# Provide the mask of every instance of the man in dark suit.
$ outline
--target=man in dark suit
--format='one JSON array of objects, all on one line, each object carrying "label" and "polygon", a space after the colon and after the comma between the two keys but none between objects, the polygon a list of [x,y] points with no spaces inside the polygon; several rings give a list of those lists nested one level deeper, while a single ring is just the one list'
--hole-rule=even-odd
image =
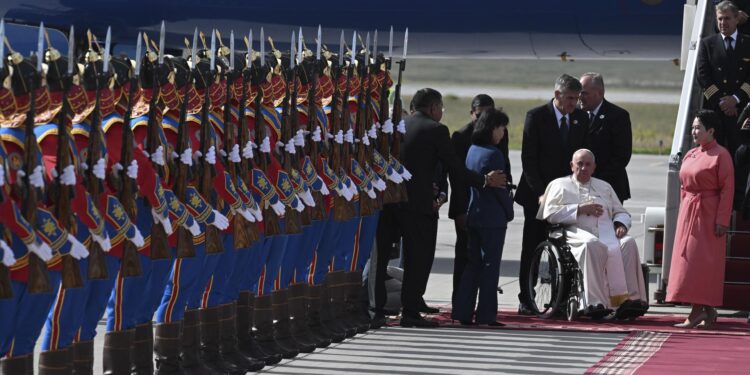
[{"label": "man in dark suit", "polygon": [[434,211],[433,186],[436,168],[439,162],[448,173],[452,184],[459,179],[466,181],[469,186],[484,186],[503,187],[506,182],[504,174],[499,171],[493,171],[484,176],[467,170],[451,146],[448,128],[439,122],[442,118],[443,106],[442,95],[434,89],[425,88],[417,91],[413,99],[415,113],[406,119],[406,132],[401,151],[402,163],[414,176],[406,184],[408,199],[401,216],[404,239],[403,259],[404,271],[401,300],[403,309],[401,326],[437,326],[437,323],[423,319],[419,313],[427,308],[423,298],[434,258],[437,232],[437,218]]},{"label": "man in dark suit", "polygon": [[716,17],[719,33],[702,39],[699,50],[698,61],[698,80],[703,90],[704,100],[704,108],[711,109],[719,113],[722,120],[722,127],[716,129],[716,140],[727,148],[732,156],[739,145],[739,128],[736,123],[739,110],[747,103],[750,96],[750,42],[750,36],[741,34],[737,30],[739,11],[736,5],[729,1],[723,1],[716,6]]},{"label": "man in dark suit", "polygon": [[519,314],[533,313],[529,307],[532,296],[526,292],[525,281],[530,271],[530,263],[535,247],[545,239],[545,222],[536,219],[541,197],[550,181],[570,174],[569,161],[576,150],[587,147],[588,127],[588,118],[586,112],[576,107],[582,89],[579,80],[564,73],[555,82],[554,98],[546,104],[527,111],[522,140],[522,173],[514,200],[524,208],[524,222],[521,260],[519,276],[521,286]]},{"label": "man in dark suit", "polygon": [[613,188],[621,203],[631,197],[626,167],[631,159],[632,151],[632,134],[629,113],[622,108],[607,101],[604,97],[604,86],[603,77],[597,73],[585,73],[581,77],[582,90],[580,94],[581,109],[588,112],[589,120],[589,149],[595,154],[597,166],[594,176],[608,182]]},{"label": "man in dark suit", "polygon": [[[454,297],[459,285],[463,271],[467,262],[468,230],[466,224],[466,218],[469,196],[469,187],[464,185],[461,181],[456,181],[456,185],[451,185],[451,193],[449,203],[449,218],[454,220],[456,236],[453,277],[453,293]],[[471,121],[465,126],[452,134],[451,141],[458,157],[465,163],[468,150],[471,145],[471,136],[474,130],[475,120],[486,110],[495,107],[494,99],[485,94],[479,94],[473,98],[470,111]],[[512,182],[508,145],[507,129],[505,129],[504,137],[497,146],[505,156],[506,165],[503,171],[506,175],[509,182]]]}]

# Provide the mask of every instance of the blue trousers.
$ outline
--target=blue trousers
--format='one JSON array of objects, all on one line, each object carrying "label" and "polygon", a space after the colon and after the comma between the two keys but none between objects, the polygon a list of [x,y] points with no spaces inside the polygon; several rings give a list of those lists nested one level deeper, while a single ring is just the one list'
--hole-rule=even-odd
[{"label": "blue trousers", "polygon": [[182,320],[189,298],[195,290],[200,289],[198,285],[201,271],[206,257],[205,252],[205,242],[194,246],[196,256],[189,258],[177,258],[173,260],[160,303],[156,311],[155,321],[158,323],[165,323],[174,322]]},{"label": "blue trousers", "polygon": [[338,244],[341,237],[342,228],[345,222],[335,221],[331,212],[323,227],[322,234],[318,246],[308,267],[308,282],[311,277],[313,285],[320,285],[329,271],[329,266],[338,248]]},{"label": "blue trousers", "polygon": [[316,253],[319,244],[322,238],[326,221],[318,220],[314,220],[309,230],[309,237],[303,242],[304,250],[295,262],[294,283],[309,283],[309,271],[313,258]]},{"label": "blue trousers", "polygon": [[[154,314],[161,302],[170,273],[172,266],[172,259],[151,260],[151,271],[146,281],[146,288],[143,300],[136,316],[136,325],[147,323],[153,320]],[[172,258],[176,252],[176,249],[171,249]]]},{"label": "blue trousers", "polygon": [[281,270],[279,276],[279,282],[278,289],[286,289],[295,277],[295,271],[298,264],[308,258],[308,254],[310,251],[310,246],[313,236],[313,225],[302,227],[302,232],[298,234],[288,235],[288,239],[286,250],[282,261]]},{"label": "blue trousers", "polygon": [[274,236],[270,237],[263,236],[258,245],[258,252],[253,251],[250,255],[250,266],[248,270],[248,278],[249,276],[248,284],[249,290],[254,293],[262,293],[262,277],[264,277],[265,263],[271,250]]},{"label": "blue trousers", "polygon": [[452,315],[455,320],[471,321],[478,293],[479,301],[476,307],[476,322],[481,324],[495,323],[498,309],[497,292],[497,286],[499,275],[500,262],[502,257],[506,228],[485,228],[469,227],[468,261],[464,270],[455,300]]},{"label": "blue trousers", "polygon": [[352,254],[355,247],[355,240],[357,236],[360,223],[360,217],[357,216],[347,221],[340,223],[340,235],[333,257],[333,267],[335,271],[350,271]]},{"label": "blue trousers", "polygon": [[[251,290],[251,282],[255,268],[252,262],[262,262],[257,257],[256,253],[261,252],[265,242],[261,238],[249,247],[251,248],[230,251],[234,259],[224,258],[219,262],[227,262],[234,266],[226,272],[215,272],[212,281],[213,285],[209,293],[208,300],[208,306],[216,306],[237,300],[239,296],[240,291]],[[228,235],[229,238],[233,241],[233,237]]]},{"label": "blue trousers", "polygon": [[224,289],[227,285],[231,277],[234,270],[241,258],[246,258],[247,249],[234,249],[234,235],[230,233],[222,235],[224,252],[219,255],[219,260],[214,270],[213,274],[210,278],[203,293],[202,300],[202,308],[208,308],[218,306],[232,301],[226,293]]},{"label": "blue trousers", "polygon": [[56,297],[48,313],[44,327],[44,334],[41,345],[42,351],[53,351],[66,348],[71,345],[83,321],[84,313],[91,287],[91,280],[88,279],[88,258],[78,261],[84,285],[79,288],[64,289],[60,287]]},{"label": "blue trousers", "polygon": [[373,214],[359,218],[360,220],[351,257],[348,260],[350,267],[349,271],[363,270],[370,257],[374,244],[380,212],[377,209]]},{"label": "blue trousers", "polygon": [[[265,267],[260,279],[258,287],[259,294],[269,294],[276,289],[276,282],[279,274],[290,237],[295,235],[278,235],[271,237],[271,248],[265,262]],[[283,219],[278,223],[283,234],[284,226],[284,221]]]},{"label": "blue trousers", "polygon": [[81,324],[75,341],[80,342],[93,340],[96,335],[96,330],[99,322],[104,314],[108,304],[109,298],[112,292],[114,284],[117,279],[121,262],[118,258],[107,256],[105,257],[107,268],[108,278],[99,280],[88,280],[88,294],[83,309]]},{"label": "blue trousers", "polygon": [[204,299],[206,288],[212,287],[209,284],[214,273],[220,261],[227,251],[222,251],[224,252],[213,254],[207,254],[203,259],[203,263],[201,267],[198,271],[198,278],[196,288],[189,292],[187,303],[187,309],[197,309],[202,307],[208,303]]},{"label": "blue trousers", "polygon": [[124,277],[121,272],[117,274],[114,287],[111,292],[106,311],[107,321],[107,332],[111,332],[127,330],[133,328],[138,324],[137,319],[142,310],[143,300],[152,292],[149,288],[148,281],[151,275],[152,269],[152,262],[149,256],[140,253],[138,254],[141,264],[142,273],[140,276]]},{"label": "blue trousers", "polygon": [[33,352],[37,340],[43,327],[50,308],[60,288],[61,280],[61,273],[58,271],[49,271],[50,280],[52,291],[47,293],[29,293],[27,289],[27,284],[22,282],[12,281],[13,298],[17,300],[14,317],[12,323],[11,333],[2,345],[2,351],[9,357],[13,357],[22,356]]}]

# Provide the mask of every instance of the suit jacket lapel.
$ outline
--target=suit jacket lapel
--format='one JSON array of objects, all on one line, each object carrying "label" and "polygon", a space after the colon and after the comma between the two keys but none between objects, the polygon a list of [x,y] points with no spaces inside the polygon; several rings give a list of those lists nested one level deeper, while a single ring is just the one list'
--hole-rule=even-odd
[{"label": "suit jacket lapel", "polygon": [[595,133],[602,127],[603,123],[603,121],[601,121],[601,116],[605,114],[608,102],[604,99],[598,113],[596,113],[594,117],[591,121],[589,125],[589,133]]}]

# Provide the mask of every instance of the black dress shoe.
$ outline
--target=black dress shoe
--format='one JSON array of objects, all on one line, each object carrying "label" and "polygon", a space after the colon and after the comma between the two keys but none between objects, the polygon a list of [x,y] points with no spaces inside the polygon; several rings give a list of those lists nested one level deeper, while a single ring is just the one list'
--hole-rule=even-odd
[{"label": "black dress shoe", "polygon": [[430,307],[426,305],[423,305],[423,306],[419,308],[419,312],[429,314],[436,314],[440,312],[440,311],[438,308]]},{"label": "black dress shoe", "polygon": [[486,324],[482,323],[479,324],[481,325],[485,325],[491,327],[501,327],[505,326],[505,324],[497,321],[493,322],[491,322]]},{"label": "black dress shoe", "polygon": [[526,316],[536,315],[536,314],[531,308],[524,304],[520,304],[518,308],[518,315],[528,315]]},{"label": "black dress shoe", "polygon": [[370,327],[373,329],[377,329],[381,328],[386,325],[387,322],[384,314],[379,312],[374,314],[370,321]]},{"label": "black dress shoe", "polygon": [[584,313],[592,319],[595,320],[599,320],[603,318],[612,313],[612,310],[605,308],[603,304],[599,304],[595,306],[590,305],[586,308]]},{"label": "black dress shoe", "polygon": [[436,322],[422,318],[421,316],[417,317],[409,316],[403,316],[400,321],[400,325],[403,327],[409,327],[432,328],[436,328],[440,325]]}]

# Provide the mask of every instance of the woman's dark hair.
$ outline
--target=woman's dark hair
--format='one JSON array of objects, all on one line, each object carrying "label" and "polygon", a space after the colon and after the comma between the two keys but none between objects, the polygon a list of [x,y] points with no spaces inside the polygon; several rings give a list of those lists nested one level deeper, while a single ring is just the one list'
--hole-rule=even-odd
[{"label": "woman's dark hair", "polygon": [[703,125],[706,130],[715,129],[721,125],[721,121],[718,115],[715,111],[706,109],[701,109],[696,113],[695,117],[699,119]]},{"label": "woman's dark hair", "polygon": [[483,112],[476,121],[471,138],[473,144],[478,145],[489,145],[493,144],[493,138],[492,134],[494,130],[502,126],[507,126],[509,122],[509,117],[500,109],[492,108]]}]

